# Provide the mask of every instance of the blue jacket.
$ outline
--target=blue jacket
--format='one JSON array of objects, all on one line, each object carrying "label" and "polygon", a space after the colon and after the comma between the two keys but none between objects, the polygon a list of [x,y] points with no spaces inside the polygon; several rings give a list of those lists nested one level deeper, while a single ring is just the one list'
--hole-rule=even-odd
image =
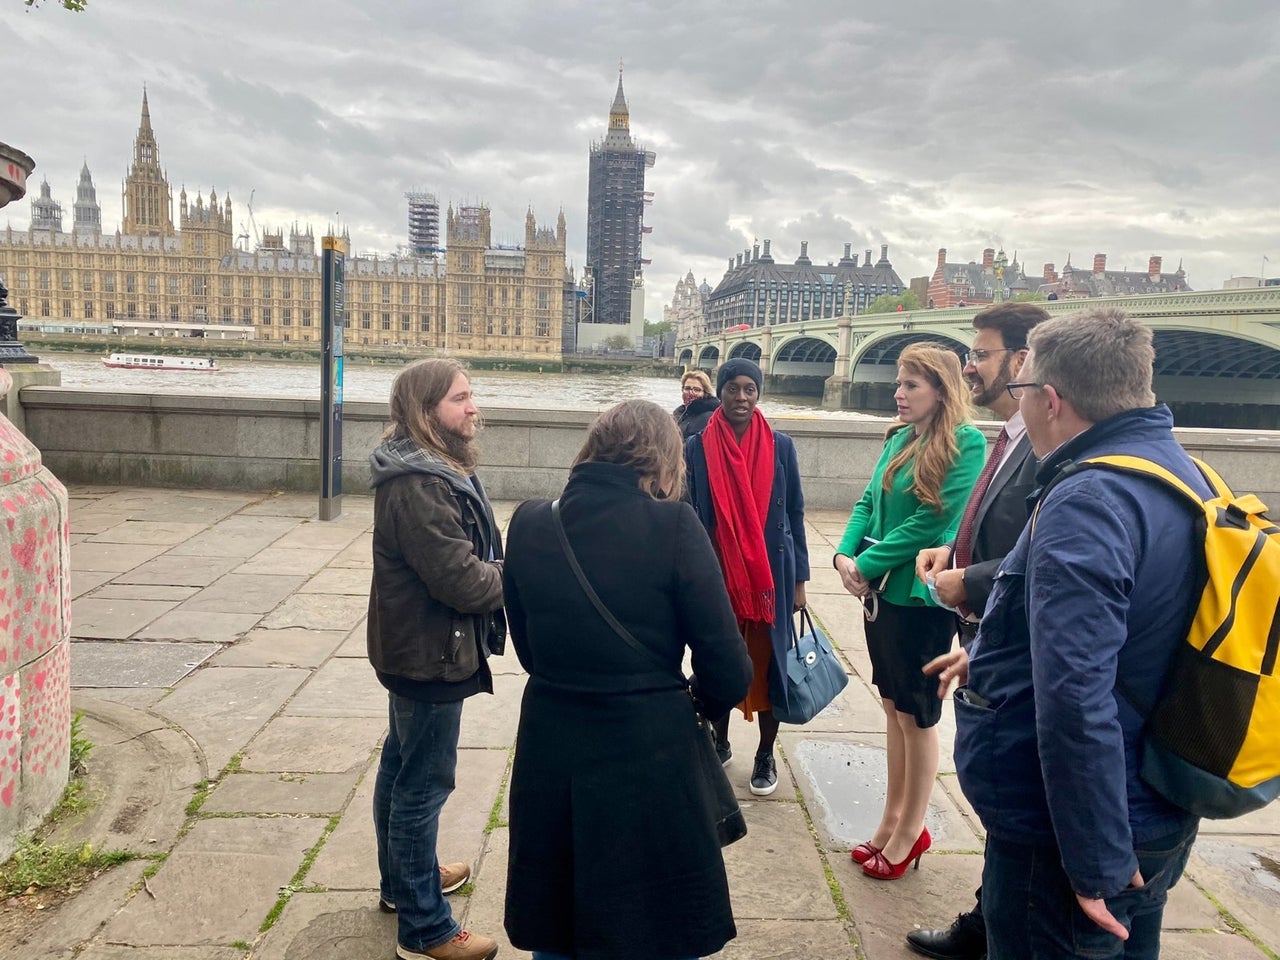
[{"label": "blue jacket", "polygon": [[[775,618],[771,628],[773,655],[773,669],[785,675],[785,656],[791,642],[789,625],[792,621],[796,582],[808,582],[810,574],[804,518],[804,503],[796,451],[792,439],[785,434],[774,431],[775,461],[770,503],[764,527],[764,537],[769,556],[775,595]],[[685,446],[688,497],[714,545],[715,515],[701,433],[687,439]],[[785,684],[770,684],[771,696],[785,696]]]},{"label": "blue jacket", "polygon": [[[1110,897],[1126,887],[1138,867],[1133,845],[1166,836],[1186,826],[1193,818],[1156,794],[1138,778],[1143,717],[1117,688],[1117,675],[1144,711],[1155,700],[1175,648],[1184,640],[1194,606],[1195,566],[1189,559],[1199,547],[1187,506],[1154,480],[1093,468],[1065,478],[1047,492],[1032,537],[1029,524],[1000,567],[971,655],[967,687],[957,692],[956,762],[960,785],[991,835],[1016,842],[1056,845],[1075,892],[1091,897]],[[1206,496],[1209,487],[1171,433],[1172,417],[1165,405],[1124,412],[1095,425],[1049,455],[1036,476],[1042,488],[1070,462],[1101,454],[1125,453],[1159,462]]]}]

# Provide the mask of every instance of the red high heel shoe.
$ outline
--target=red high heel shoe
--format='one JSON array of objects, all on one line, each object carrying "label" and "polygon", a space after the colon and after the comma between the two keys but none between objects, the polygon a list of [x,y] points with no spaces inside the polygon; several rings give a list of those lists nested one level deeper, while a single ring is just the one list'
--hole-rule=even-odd
[{"label": "red high heel shoe", "polygon": [[873,878],[884,880],[900,879],[905,873],[908,865],[914,863],[914,868],[918,870],[921,857],[931,846],[931,838],[927,828],[923,828],[920,835],[902,862],[895,864],[885,858],[882,851],[877,853],[863,864],[863,873]]},{"label": "red high heel shoe", "polygon": [[854,863],[861,865],[865,863],[880,853],[882,849],[873,845],[869,842],[863,842],[851,850],[851,858]]}]

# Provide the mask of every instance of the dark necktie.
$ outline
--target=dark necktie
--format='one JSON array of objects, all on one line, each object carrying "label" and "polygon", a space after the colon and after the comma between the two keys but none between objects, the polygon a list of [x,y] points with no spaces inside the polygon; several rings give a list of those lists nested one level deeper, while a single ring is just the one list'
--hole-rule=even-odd
[{"label": "dark necktie", "polygon": [[972,563],[972,549],[974,537],[974,521],[979,507],[989,488],[1009,441],[1007,430],[1002,427],[992,450],[978,478],[962,516],[955,541],[954,564],[957,569],[962,569]]}]

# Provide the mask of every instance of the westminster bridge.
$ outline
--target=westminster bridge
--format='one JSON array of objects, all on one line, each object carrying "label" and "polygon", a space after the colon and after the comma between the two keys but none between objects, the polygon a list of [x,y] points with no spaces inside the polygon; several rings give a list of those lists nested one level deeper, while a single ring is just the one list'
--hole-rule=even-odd
[{"label": "westminster bridge", "polygon": [[[1156,340],[1155,387],[1159,399],[1173,406],[1179,422],[1186,425],[1280,429],[1280,286],[1078,300],[1040,302],[1051,316],[1104,306],[1117,307],[1151,325]],[[827,408],[893,412],[892,393],[899,354],[910,343],[926,340],[941,341],[963,352],[973,339],[972,318],[985,304],[969,307],[835,317],[708,333],[677,343],[677,358],[683,365],[713,371],[726,359],[744,357],[760,363],[769,391],[821,395]]]}]

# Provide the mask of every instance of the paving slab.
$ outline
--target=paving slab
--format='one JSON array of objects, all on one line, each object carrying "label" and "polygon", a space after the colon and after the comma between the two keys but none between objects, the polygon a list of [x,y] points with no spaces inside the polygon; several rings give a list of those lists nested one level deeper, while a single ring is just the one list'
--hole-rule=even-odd
[{"label": "paving slab", "polygon": [[258,730],[264,726],[309,675],[309,671],[298,669],[263,669],[232,667],[206,667],[187,678],[167,697],[157,703],[154,711],[180,725],[196,742],[204,753],[209,770],[214,776],[223,769],[234,754],[242,750]]},{"label": "paving slab", "polygon": [[325,567],[333,557],[333,552],[321,550],[285,549],[268,547],[236,566],[235,573],[248,575],[275,574],[309,576],[313,575]]},{"label": "paving slab", "polygon": [[468,698],[465,702],[462,714],[459,746],[466,748],[507,748],[514,744],[524,686],[527,680],[527,675],[493,674],[494,695],[482,694]]},{"label": "paving slab", "polygon": [[206,529],[207,525],[200,523],[168,522],[128,519],[90,537],[90,543],[142,544],[173,546],[188,540]]},{"label": "paving slab", "polygon": [[238,773],[224,778],[211,793],[201,808],[201,813],[256,813],[330,815],[340,812],[346,803],[356,782],[358,774],[355,770],[344,773]]},{"label": "paving slab", "polygon": [[95,535],[127,521],[127,514],[105,512],[95,509],[78,508],[74,502],[69,507],[69,530],[72,535]]},{"label": "paving slab", "polygon": [[[334,656],[344,658],[368,659],[367,634],[367,618],[361,620],[347,635],[340,647],[335,651]],[[491,670],[494,664],[500,662],[505,658],[490,658]]]},{"label": "paving slab", "polygon": [[153,488],[128,488],[102,497],[98,503],[98,509],[108,512],[124,513],[131,518],[162,521],[214,523],[253,501],[255,495],[234,493],[223,491],[178,491]]},{"label": "paving slab", "polygon": [[128,572],[116,577],[115,582],[119,584],[136,584],[203,587],[213,582],[237,565],[236,558],[183,556],[167,555],[132,568]]},{"label": "paving slab", "polygon": [[71,566],[73,570],[94,571],[121,573],[132,570],[166,552],[169,548],[162,545],[99,543],[88,541],[82,541],[71,546]]},{"label": "paving slab", "polygon": [[844,924],[838,920],[765,920],[737,919],[738,936],[721,951],[711,956],[720,960],[812,960],[819,957],[825,960],[854,959],[856,955]]},{"label": "paving slab", "polygon": [[[376,899],[363,892],[324,893],[300,893],[292,897],[280,918],[255,949],[254,960],[386,960],[394,956],[397,932],[396,917],[382,913],[376,907]],[[499,954],[506,960],[509,954]]]},{"label": "paving slab", "polygon": [[385,721],[387,713],[387,696],[368,661],[333,658],[321,666],[287,706],[285,713],[290,716],[333,717],[370,717]]},{"label": "paving slab", "polygon": [[1242,925],[1274,952],[1280,953],[1280,841],[1271,837],[1237,838],[1202,836],[1196,840],[1186,871],[1192,882],[1206,890]]},{"label": "paving slab", "polygon": [[241,948],[219,945],[183,946],[170,945],[150,947],[137,947],[114,944],[94,944],[82,953],[76,955],[76,960],[244,960],[247,952]]},{"label": "paving slab", "polygon": [[355,567],[372,570],[372,534],[362,534],[336,555],[330,563],[330,567],[346,568]]},{"label": "paving slab", "polygon": [[1280,836],[1280,804],[1274,802],[1260,809],[1237,818],[1226,820],[1201,820],[1200,836]]},{"label": "paving slab", "polygon": [[194,586],[172,586],[168,585],[123,583],[113,581],[94,591],[93,599],[152,600],[160,600],[180,602],[197,592],[199,588]]},{"label": "paving slab", "polygon": [[268,516],[307,519],[318,514],[318,500],[315,495],[304,494],[280,493],[269,495],[255,503],[237,512],[241,516]]},{"label": "paving slab", "polygon": [[495,939],[499,946],[498,956],[505,958],[530,958],[532,953],[514,948],[509,942],[503,923],[505,908],[505,887],[509,850],[509,831],[505,826],[496,829],[487,835],[482,860],[473,866],[473,889],[469,896],[462,898],[456,896],[450,900],[454,916],[464,927]]},{"label": "paving slab", "polygon": [[[148,864],[144,861],[134,861],[117,865],[89,882],[72,897],[49,909],[31,915],[21,929],[14,931],[14,940],[0,944],[0,958],[10,960],[73,960],[80,945],[92,938],[108,916],[114,913],[128,898],[131,887],[139,881]],[[77,955],[89,956],[88,952]]]},{"label": "paving slab", "polygon": [[317,574],[298,589],[300,593],[338,594],[362,596],[367,599],[370,593],[371,583],[370,568],[340,568],[328,567]]},{"label": "paving slab", "polygon": [[103,701],[120,704],[142,711],[148,710],[161,699],[169,693],[168,689],[160,687],[140,688],[108,687],[83,688],[95,698]]},{"label": "paving slab", "polygon": [[196,593],[181,604],[180,610],[227,613],[253,613],[260,616],[271,610],[304,583],[304,578],[296,576],[272,575],[244,576],[232,573],[224,576]]},{"label": "paving slab", "polygon": [[1174,932],[1161,934],[1161,956],[1166,960],[1264,960],[1265,956],[1254,944],[1243,936],[1216,932],[1199,933]]},{"label": "paving slab", "polygon": [[1196,885],[1184,876],[1170,891],[1162,921],[1162,929],[1166,931],[1180,930],[1201,932],[1213,930],[1230,933],[1230,929],[1216,906]]},{"label": "paving slab", "polygon": [[734,915],[738,918],[778,919],[837,919],[837,911],[828,889],[820,854],[812,840],[805,842],[808,832],[802,809],[795,803],[742,802],[742,809],[748,828],[747,836],[723,851]]},{"label": "paving slab", "polygon": [[919,926],[946,927],[960,911],[973,908],[973,893],[981,879],[982,857],[977,855],[949,855],[925,854],[919,870],[909,870],[902,879],[891,882],[880,881],[865,876],[858,865],[845,856],[831,858],[830,865],[852,915],[856,938],[864,956],[872,960],[905,960],[915,956],[905,944],[905,932]]},{"label": "paving slab", "polygon": [[[835,735],[781,734],[781,739],[790,761],[801,773],[801,788],[814,823],[828,848],[834,851],[847,851],[870,836],[878,825],[883,811],[886,772],[882,737],[877,740],[859,735]],[[981,851],[981,842],[941,785],[935,782],[925,819],[936,850]]]},{"label": "paving slab", "polygon": [[253,629],[234,645],[223,649],[217,656],[216,663],[221,666],[257,666],[261,667],[282,666],[317,667],[332,655],[345,638],[340,631],[315,631],[297,628],[279,630]]},{"label": "paving slab", "polygon": [[102,642],[78,640],[73,642],[71,653],[71,683],[73,687],[171,687],[216,652],[217,648],[208,644],[153,642],[130,640]]},{"label": "paving slab", "polygon": [[212,556],[247,558],[257,553],[283,536],[296,525],[297,521],[282,518],[234,516],[221,521],[212,527],[174,548],[175,555]]},{"label": "paving slab", "polygon": [[738,799],[765,802],[795,802],[795,781],[785,757],[775,750],[775,757],[778,780],[778,786],[774,793],[767,797],[757,797],[750,793],[749,784],[753,770],[755,753],[758,746],[758,728],[754,722],[747,723],[740,712],[735,709],[731,715],[729,738],[733,755],[725,771]]},{"label": "paving slab", "polygon": [[334,552],[343,549],[364,532],[367,523],[362,517],[344,522],[304,521],[296,525],[272,545],[282,549],[324,550]]},{"label": "paving slab", "polygon": [[314,594],[295,594],[284,601],[263,619],[263,626],[270,629],[297,627],[318,630],[351,630],[367,613],[369,600],[367,594],[360,596],[329,596]]},{"label": "paving slab", "polygon": [[115,574],[109,571],[83,571],[72,569],[71,574],[71,588],[70,597],[74,599],[90,593],[113,578]]},{"label": "paving slab", "polygon": [[257,624],[262,615],[255,613],[219,613],[190,610],[180,607],[156,619],[137,634],[139,638],[147,640],[180,640],[219,644],[236,642]]},{"label": "paving slab", "polygon": [[72,625],[71,632],[73,637],[93,639],[124,639],[133,636],[149,624],[171,610],[176,604],[170,601],[126,600],[100,599],[92,597],[83,597],[72,601],[71,612]]},{"label": "paving slab", "polygon": [[86,811],[58,822],[50,838],[53,843],[88,842],[96,849],[127,849],[148,854],[169,848],[186,819],[185,808],[197,784],[206,774],[191,740],[142,711],[77,690],[72,696],[73,709],[84,712],[83,731],[95,746],[86,764],[85,795],[94,801]]},{"label": "paving slab", "polygon": [[154,896],[135,896],[103,929],[103,940],[138,945],[224,945],[236,940],[252,941],[282,886],[287,884],[323,831],[326,821],[322,818],[245,818],[200,819],[172,852],[148,884]]},{"label": "paving slab", "polygon": [[386,701],[384,696],[382,716],[374,718],[344,718],[275,716],[244,751],[241,768],[247,771],[276,772],[321,772],[340,773],[366,766],[372,753],[379,745],[387,730]]}]

